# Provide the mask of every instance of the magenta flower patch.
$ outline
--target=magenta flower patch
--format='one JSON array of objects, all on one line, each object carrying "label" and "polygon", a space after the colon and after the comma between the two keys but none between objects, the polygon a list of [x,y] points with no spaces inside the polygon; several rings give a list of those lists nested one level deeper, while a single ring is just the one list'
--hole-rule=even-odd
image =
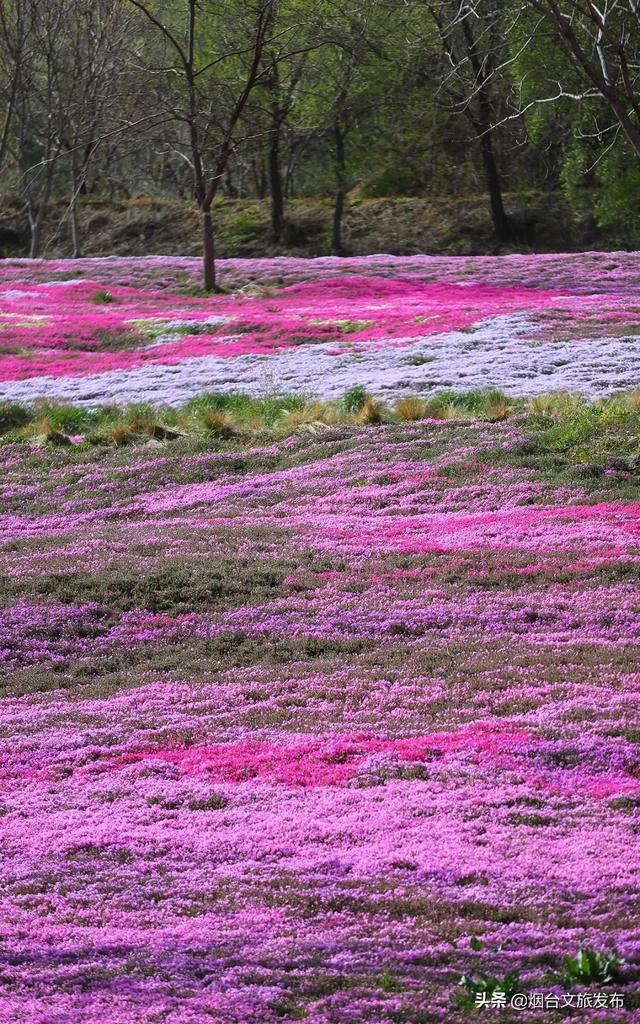
[{"label": "magenta flower patch", "polygon": [[386,257],[305,260],[221,261],[221,276],[236,292],[196,298],[180,282],[197,272],[195,261],[166,258],[63,261],[7,261],[0,270],[0,383],[4,398],[29,399],[45,396],[91,403],[151,399],[176,404],[204,389],[263,393],[265,388],[312,393],[318,398],[336,397],[358,384],[377,394],[432,393],[442,389],[465,390],[485,384],[489,374],[508,393],[523,395],[558,389],[575,389],[597,395],[635,384],[640,366],[640,288],[637,256],[615,253],[606,264],[596,253],[566,257],[551,256],[486,258]]}]

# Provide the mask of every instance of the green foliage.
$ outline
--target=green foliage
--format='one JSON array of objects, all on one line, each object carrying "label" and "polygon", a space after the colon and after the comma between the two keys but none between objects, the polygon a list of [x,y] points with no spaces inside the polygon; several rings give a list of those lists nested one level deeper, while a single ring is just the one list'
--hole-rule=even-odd
[{"label": "green foliage", "polygon": [[596,215],[600,224],[604,226],[625,226],[631,240],[640,240],[640,158],[623,143],[608,152],[598,165],[597,176],[601,186],[595,206]]},{"label": "green foliage", "polygon": [[240,393],[205,393],[187,402],[184,408],[184,413],[200,416],[206,411],[214,411],[227,414],[239,422],[247,422],[259,417],[267,423],[272,423],[285,413],[302,410],[307,402],[303,396],[287,395],[268,395],[264,397],[255,397]]},{"label": "green foliage", "polygon": [[208,797],[200,799],[193,799],[189,801],[187,805],[189,810],[198,811],[203,811],[218,810],[228,806],[229,800],[221,794],[214,793]]},{"label": "green foliage", "polygon": [[[510,36],[509,43],[513,61],[511,68],[519,104],[526,109],[525,123],[528,137],[528,158],[532,166],[545,163],[544,153],[554,151],[553,166],[546,171],[555,174],[570,204],[578,209],[587,201],[599,226],[613,228],[616,236],[625,244],[634,244],[640,237],[640,158],[633,150],[604,97],[589,87],[591,83],[577,64],[567,59],[567,47],[552,22],[539,19],[538,12],[525,9]],[[625,5],[620,5],[618,13],[607,11],[607,32],[612,40],[626,39],[627,61],[637,62],[637,43],[633,42],[634,34],[624,30],[619,19]],[[570,21],[578,41],[596,61],[590,16],[576,9]],[[552,103],[551,98],[561,85],[564,96]],[[615,54],[615,43],[608,58]]]},{"label": "green foliage", "polygon": [[297,567],[293,556],[283,555],[279,560],[250,560],[234,557],[206,560],[196,567],[183,564],[179,558],[172,558],[161,564],[150,564],[149,572],[141,575],[135,564],[117,562],[109,568],[94,572],[87,568],[63,570],[57,569],[31,580],[27,586],[24,580],[18,582],[7,576],[0,578],[0,603],[9,598],[15,600],[27,590],[35,597],[55,600],[69,605],[77,601],[93,601],[119,611],[138,609],[179,614],[189,609],[195,601],[202,608],[236,607],[243,604],[268,602],[281,593],[283,578]]},{"label": "green foliage", "polygon": [[75,405],[44,401],[34,407],[39,420],[46,421],[54,429],[69,434],[77,434],[82,433],[85,426],[89,421],[102,418],[99,413],[93,415],[83,408]]},{"label": "green foliage", "polygon": [[443,419],[457,418],[466,419],[482,419],[492,422],[507,419],[512,410],[513,404],[499,389],[490,388],[486,389],[476,389],[461,393],[450,391],[443,391],[434,396],[425,403],[425,415],[430,418]]},{"label": "green foliage", "polygon": [[503,402],[507,403],[508,399],[499,389],[493,388],[475,389],[459,394],[449,394],[449,398],[455,401],[460,408],[474,416],[480,418],[484,418],[488,409],[493,405]]},{"label": "green foliage", "polygon": [[507,1004],[513,995],[519,991],[519,972],[514,970],[501,977],[493,976],[481,972],[477,972],[471,975],[464,975],[460,978],[459,985],[462,990],[460,997],[460,1004],[462,1009],[479,1009],[479,1002],[490,1003],[494,996],[504,996]]},{"label": "green foliage", "polygon": [[105,290],[100,290],[94,294],[91,299],[93,303],[98,305],[114,303],[116,301],[113,295],[109,291]]},{"label": "green foliage", "polygon": [[343,320],[341,321],[336,321],[336,325],[339,329],[341,333],[345,334],[356,333],[364,330],[373,325],[373,321],[369,320]]},{"label": "green foliage", "polygon": [[381,171],[369,178],[363,189],[362,195],[367,198],[376,198],[420,195],[424,190],[425,184],[423,176],[424,172],[412,166],[409,160],[395,160],[384,166]]},{"label": "green foliage", "polygon": [[576,957],[568,955],[563,958],[563,967],[559,977],[565,987],[612,984],[621,981],[621,970],[622,962],[615,951],[608,953],[597,951],[588,947],[581,947]]},{"label": "green foliage", "polygon": [[576,135],[567,147],[562,169],[562,182],[567,201],[575,207],[586,200],[599,226],[611,230],[613,236],[625,245],[640,245],[640,160],[623,138],[613,147],[606,136],[593,138],[588,132],[590,122],[585,111],[581,117],[576,119]]},{"label": "green foliage", "polygon": [[347,391],[344,396],[342,402],[345,410],[349,413],[357,413],[362,409],[367,399],[367,391],[361,386],[355,386]]},{"label": "green foliage", "polygon": [[33,418],[33,412],[21,403],[6,401],[0,403],[0,434],[6,433],[27,425]]},{"label": "green foliage", "polygon": [[564,393],[536,398],[531,403],[532,414],[527,425],[527,444],[532,452],[553,452],[561,454],[572,462],[637,473],[640,468],[640,397],[633,392],[625,396],[619,396],[595,402],[589,402],[579,396]]},{"label": "green foliage", "polygon": [[382,990],[386,992],[393,993],[399,992],[403,990],[403,985],[401,980],[395,975],[391,969],[386,968],[381,972],[379,984]]},{"label": "green foliage", "polygon": [[520,438],[509,450],[509,456],[568,469],[581,477],[629,479],[630,485],[640,474],[640,392],[632,392],[592,402],[568,393],[554,393],[527,400],[510,400],[497,389],[481,389],[458,393],[446,390],[429,399],[407,396],[388,406],[374,399],[361,385],[350,389],[339,401],[317,402],[304,395],[268,394],[258,397],[240,393],[203,393],[176,409],[147,403],[91,408],[42,400],[29,407],[18,403],[0,403],[0,443],[32,442],[68,445],[82,449],[92,445],[125,445],[148,442],[150,438],[160,442],[178,442],[182,437],[203,446],[224,442],[239,447],[267,434],[276,439],[302,431],[308,433],[338,425],[368,425],[432,419],[497,422],[513,416]]}]

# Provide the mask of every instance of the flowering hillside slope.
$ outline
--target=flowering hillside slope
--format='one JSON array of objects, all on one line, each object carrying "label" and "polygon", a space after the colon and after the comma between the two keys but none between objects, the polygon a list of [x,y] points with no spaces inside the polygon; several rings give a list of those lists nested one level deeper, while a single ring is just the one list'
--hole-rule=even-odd
[{"label": "flowering hillside slope", "polygon": [[178,405],[201,390],[236,391],[257,394],[270,390],[308,392],[319,398],[337,397],[358,383],[379,396],[469,389],[491,383],[516,396],[566,388],[597,396],[637,384],[640,368],[640,255],[620,253],[561,256],[518,256],[494,258],[380,257],[221,261],[220,279],[233,293],[206,297],[197,294],[199,265],[194,260],[169,257],[64,261],[5,261],[0,269],[0,397],[26,401],[43,396],[90,404],[147,399]]},{"label": "flowering hillside slope", "polygon": [[[0,1021],[18,1024],[216,1024],[461,1022],[473,1019],[562,1020],[570,1006],[581,1021],[632,1021],[640,1005],[639,873],[640,503],[630,470],[597,472],[533,452],[519,422],[422,421],[409,424],[327,426],[280,441],[208,444],[191,438],[130,448],[0,446],[0,657],[3,685],[0,749],[3,954]],[[64,346],[64,323],[47,351],[26,341],[10,365],[24,382],[30,358],[61,371],[58,381],[89,380],[104,354]],[[478,972],[511,982],[520,993],[551,992],[561,1009],[499,1012],[469,1006],[484,984]],[[617,973],[572,989],[561,964],[583,945],[614,958]],[[531,292],[544,311],[548,288]],[[521,301],[515,283],[504,306]]]}]

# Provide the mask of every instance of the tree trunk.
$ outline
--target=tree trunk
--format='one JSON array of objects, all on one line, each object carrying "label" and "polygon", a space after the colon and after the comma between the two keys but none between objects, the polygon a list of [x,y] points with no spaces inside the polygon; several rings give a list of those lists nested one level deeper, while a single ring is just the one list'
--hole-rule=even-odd
[{"label": "tree trunk", "polygon": [[344,134],[337,120],[333,129],[335,152],[335,166],[336,188],[332,223],[331,244],[332,255],[340,256],[344,254],[342,242],[342,223],[346,185],[345,166]]},{"label": "tree trunk", "polygon": [[84,196],[88,194],[90,190],[87,183],[89,163],[93,155],[95,147],[95,142],[93,139],[87,143],[84,149],[83,157],[81,163],[81,179],[79,189],[79,194]]},{"label": "tree trunk", "polygon": [[342,246],[342,221],[344,206],[344,193],[341,191],[337,191],[335,196],[333,213],[331,243],[332,255],[341,256],[345,253]]},{"label": "tree trunk", "polygon": [[289,200],[295,198],[295,173],[297,161],[297,156],[295,142],[291,140],[288,147],[286,167],[284,179],[284,189],[285,199]]},{"label": "tree trunk", "polygon": [[492,111],[491,85],[471,27],[471,18],[464,17],[461,22],[468,56],[475,78],[475,86],[477,93],[477,114],[473,115],[471,105],[466,106],[467,115],[479,137],[485,180],[490,200],[491,214],[495,237],[503,242],[511,237],[511,225],[504,209],[500,178],[493,148],[492,133],[493,124]]},{"label": "tree trunk", "polygon": [[478,122],[475,127],[478,131],[486,186],[489,195],[492,221],[495,237],[502,242],[510,239],[512,235],[511,225],[504,209],[501,182],[493,145],[491,106],[491,101],[486,82],[482,82],[478,90]]},{"label": "tree trunk", "polygon": [[29,254],[30,258],[39,258],[41,249],[42,230],[46,208],[48,203],[48,189],[46,194],[41,196],[37,206],[30,198],[27,203],[27,210],[30,229],[30,249]]},{"label": "tree trunk", "polygon": [[78,200],[79,190],[77,182],[77,175],[74,157],[72,155],[71,180],[70,223],[71,232],[72,250],[72,259],[80,258],[82,254],[81,249],[80,232],[78,210]]},{"label": "tree trunk", "polygon": [[215,252],[213,227],[211,209],[204,209],[201,211],[202,227],[203,249],[203,272],[204,290],[208,292],[212,292],[216,290]]},{"label": "tree trunk", "polygon": [[14,71],[10,96],[7,105],[2,135],[0,139],[0,170],[4,165],[6,154],[8,150],[11,125],[17,93],[19,77],[19,66],[17,63]]},{"label": "tree trunk", "polygon": [[254,179],[254,184],[257,198],[263,200],[266,196],[267,187],[264,163],[261,158],[260,161],[252,160],[252,171]]},{"label": "tree trunk", "polygon": [[47,173],[46,180],[42,188],[36,205],[29,194],[27,201],[27,210],[31,236],[30,243],[30,258],[39,258],[41,245],[42,229],[51,193],[55,163],[58,153],[55,159],[49,159],[47,166]]},{"label": "tree trunk", "polygon": [[40,253],[42,218],[42,205],[35,209],[30,200],[28,206],[28,215],[30,230],[30,243],[29,256],[34,259],[39,257]]},{"label": "tree trunk", "polygon": [[610,104],[626,136],[636,155],[640,157],[640,127],[633,122],[622,104],[615,102]]},{"label": "tree trunk", "polygon": [[282,241],[284,226],[284,205],[282,181],[280,162],[280,126],[277,119],[277,115],[274,113],[273,127],[270,135],[268,157],[268,172],[271,201],[271,230],[272,240],[277,243]]},{"label": "tree trunk", "polygon": [[511,226],[504,208],[501,184],[491,138],[490,130],[485,129],[481,135],[480,140],[484,174],[490,202],[492,222],[495,235],[500,241],[507,241],[511,236]]},{"label": "tree trunk", "polygon": [[233,172],[229,164],[226,169],[225,177],[226,181],[226,189],[227,195],[231,198],[237,198],[237,189],[234,180],[233,176]]}]

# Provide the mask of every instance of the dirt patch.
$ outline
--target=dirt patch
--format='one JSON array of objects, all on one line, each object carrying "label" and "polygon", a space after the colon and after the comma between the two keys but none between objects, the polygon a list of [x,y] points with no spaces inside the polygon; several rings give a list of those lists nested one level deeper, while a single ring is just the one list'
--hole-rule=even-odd
[{"label": "dirt patch", "polygon": [[[499,244],[493,236],[486,197],[364,198],[354,193],[346,206],[344,222],[345,254],[362,255],[381,252],[402,255],[421,253],[463,255],[520,251],[575,251],[624,247],[624,241],[597,227],[587,205],[570,208],[561,195],[517,194],[506,196],[506,208],[515,228],[513,243]],[[120,201],[85,196],[80,203],[80,223],[84,256],[170,254],[197,255],[201,251],[198,212],[190,201],[166,201],[143,197]],[[275,246],[270,239],[269,200],[221,199],[215,207],[217,253],[222,257],[261,257],[275,255],[319,256],[329,253],[332,206],[330,199],[299,199],[287,203],[284,242]],[[0,257],[28,256],[29,234],[26,212],[20,200],[5,200],[0,211]],[[59,199],[51,206],[44,230],[44,256],[63,257],[71,255],[68,219],[68,200]]]}]

